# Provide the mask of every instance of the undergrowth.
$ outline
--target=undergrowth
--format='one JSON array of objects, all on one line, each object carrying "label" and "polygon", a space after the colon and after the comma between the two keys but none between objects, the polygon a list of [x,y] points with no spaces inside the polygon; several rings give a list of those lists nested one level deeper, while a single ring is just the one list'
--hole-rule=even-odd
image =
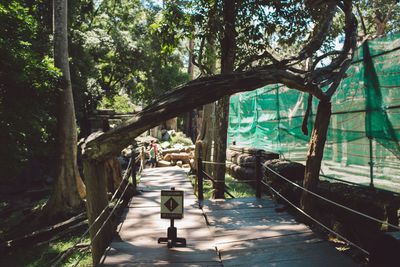
[{"label": "undergrowth", "polygon": [[[53,260],[61,253],[74,245],[85,231],[83,230],[71,233],[59,239],[53,241],[49,243],[44,242],[38,245],[24,245],[21,247],[17,247],[9,251],[2,251],[0,258],[0,266],[21,266],[34,267],[51,266]],[[6,233],[13,229],[13,232],[16,232],[16,227],[20,234],[17,236],[21,236],[25,233],[29,233],[33,232],[32,225],[25,221],[32,217],[32,213],[41,208],[47,201],[50,197],[46,197],[42,199],[28,204],[26,202],[22,209],[18,206],[14,211],[0,219],[0,230],[1,242],[7,241],[5,239]],[[57,266],[68,266],[75,264],[82,254],[82,250],[87,247],[83,247],[74,250],[72,254],[62,263]],[[90,248],[88,252],[77,266],[92,266]],[[91,241],[88,236],[79,241],[82,244],[87,244]],[[2,202],[2,208],[5,208],[7,205]]]},{"label": "undergrowth", "polygon": [[[227,191],[232,194],[235,198],[254,197],[255,195],[255,191],[251,186],[246,183],[241,182],[232,177],[228,174],[226,174],[225,177],[225,182]],[[206,179],[204,183],[203,184],[203,189],[204,199],[211,199],[215,190],[212,187],[212,182],[207,179]],[[190,181],[191,179],[192,186],[194,186],[195,179],[195,175],[189,175]],[[224,193],[226,198],[230,198],[229,194]]]}]

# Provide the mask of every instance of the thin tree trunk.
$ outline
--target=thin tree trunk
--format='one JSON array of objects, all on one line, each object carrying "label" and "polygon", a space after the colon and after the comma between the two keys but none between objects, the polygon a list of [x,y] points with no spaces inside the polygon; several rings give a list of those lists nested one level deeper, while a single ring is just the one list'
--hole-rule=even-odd
[{"label": "thin tree trunk", "polygon": [[[203,106],[203,111],[202,122],[199,134],[196,141],[196,146],[199,146],[201,142],[201,148],[197,148],[199,151],[199,155],[203,161],[209,161],[211,160],[212,132],[214,127],[213,124],[213,119],[212,117],[214,113],[214,102]],[[204,166],[204,170],[211,175],[212,170],[211,165],[207,164]]]},{"label": "thin tree trunk", "polygon": [[[192,58],[193,57],[194,41],[195,40],[191,39],[189,41],[189,51],[188,58],[189,56],[188,65],[188,73],[190,77],[190,81],[194,79],[194,66]],[[193,112],[188,112],[183,115],[183,132],[184,132],[186,136],[190,137],[192,135],[191,128],[192,121],[191,114]]]},{"label": "thin tree trunk", "polygon": [[225,176],[226,168],[225,163],[226,159],[227,139],[228,118],[229,114],[229,100],[230,96],[225,96],[219,100],[216,106],[215,113],[215,117],[214,150],[214,161],[221,164],[216,164],[214,168],[214,174],[216,178],[217,183],[215,186],[215,198],[224,198],[225,184]]},{"label": "thin tree trunk", "polygon": [[[306,161],[305,172],[303,186],[307,189],[311,191],[315,192],[319,179],[319,175],[321,166],[321,162],[323,157],[327,133],[330,121],[331,113],[331,103],[327,101],[323,101],[321,100],[318,105],[314,126],[311,135],[309,143]],[[301,198],[301,208],[306,212],[312,215],[315,210],[314,207],[314,197],[310,194],[304,191],[303,192]]]},{"label": "thin tree trunk", "polygon": [[[234,64],[236,48],[235,40],[236,36],[235,25],[237,11],[235,5],[235,1],[229,0],[225,0],[223,3],[224,31],[224,35],[221,41],[221,73],[224,74],[232,73],[234,69]],[[215,129],[214,140],[215,138],[214,147],[214,161],[221,163],[225,163],[226,159],[227,139],[227,131],[229,119],[229,102],[230,96],[228,95],[218,100],[215,111]],[[225,176],[226,168],[225,164],[217,164],[215,167],[215,175],[217,182],[215,189],[215,198],[224,198],[225,184]]]},{"label": "thin tree trunk", "polygon": [[68,58],[67,20],[67,0],[54,0],[54,54],[55,66],[61,70],[63,74],[62,91],[59,95],[57,100],[58,108],[57,118],[58,122],[56,179],[51,196],[44,210],[45,215],[49,220],[55,216],[64,216],[74,212],[83,205],[82,198],[85,197],[85,187],[82,181],[78,170],[77,161],[77,133],[73,98]]},{"label": "thin tree trunk", "polygon": [[389,8],[384,18],[382,18],[382,14],[380,12],[379,2],[376,0],[374,2],[375,13],[376,31],[375,35],[376,34],[378,36],[383,36],[385,33],[385,29],[388,22],[390,18],[392,12],[397,1],[396,0],[392,0],[391,6]]},{"label": "thin tree trunk", "polygon": [[[215,103],[210,103],[203,106],[203,113],[201,125],[199,134],[196,141],[196,146],[201,143],[201,148],[198,148],[200,151],[199,155],[203,161],[211,161],[212,149],[213,136],[214,130],[214,125]],[[207,68],[213,73],[217,73],[217,64],[216,60],[217,56],[216,47],[216,33],[211,31],[207,36],[206,41],[205,48],[205,63]],[[215,6],[209,11],[209,16],[208,27],[210,28],[218,22],[214,21],[217,19],[216,14],[216,8]],[[209,164],[205,164],[202,169],[209,174],[212,175],[213,166]]]}]

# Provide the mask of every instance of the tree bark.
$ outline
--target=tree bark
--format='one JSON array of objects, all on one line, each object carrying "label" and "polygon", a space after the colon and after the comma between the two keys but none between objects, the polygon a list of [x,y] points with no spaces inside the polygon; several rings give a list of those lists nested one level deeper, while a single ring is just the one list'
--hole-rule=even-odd
[{"label": "tree bark", "polygon": [[225,176],[226,168],[225,163],[226,159],[227,139],[228,118],[229,114],[229,100],[230,96],[225,96],[219,100],[216,106],[215,112],[214,145],[214,162],[221,163],[214,165],[214,176],[217,182],[214,186],[215,190],[214,198],[224,198],[225,186]]},{"label": "tree bark", "polygon": [[386,13],[384,18],[382,18],[382,14],[380,12],[380,5],[378,1],[376,0],[374,1],[375,15],[376,29],[376,33],[374,33],[378,36],[383,36],[385,33],[385,29],[387,24],[389,20],[394,7],[397,1],[396,0],[392,0],[390,7],[388,9],[387,13]]},{"label": "tree bark", "polygon": [[[188,64],[188,73],[190,77],[190,81],[194,79],[194,72],[193,55],[194,45],[194,41],[195,40],[191,39],[189,41],[189,45]],[[190,137],[192,135],[191,126],[192,123],[191,112],[188,112],[184,114],[183,119],[183,132],[184,132],[186,136]]]},{"label": "tree bark", "polygon": [[117,157],[113,157],[111,158],[105,162],[105,171],[107,179],[107,184],[108,192],[109,192],[113,193],[118,187],[122,180],[122,168],[120,163]]},{"label": "tree bark", "polygon": [[[105,166],[105,162],[96,162],[85,159],[83,160],[84,167],[84,173],[87,185],[91,189],[87,191],[87,212],[89,225],[92,225],[103,209],[108,205],[107,194],[107,180]],[[93,242],[91,248],[93,265],[97,266],[109,243],[111,242],[113,231],[111,220],[109,220]],[[109,214],[108,209],[102,216],[102,218],[90,229],[90,238],[93,239],[103,223]]]},{"label": "tree bark", "polygon": [[[201,148],[196,147],[199,151],[199,155],[197,155],[196,160],[199,156],[203,161],[211,161],[212,151],[212,147],[214,127],[215,103],[210,103],[203,106],[203,113],[201,125],[200,129],[199,134],[196,141],[196,146],[201,144]],[[217,60],[216,41],[216,32],[211,30],[206,36],[205,51],[205,62],[206,66],[214,75],[217,71],[217,65],[216,58]],[[210,10],[208,16],[208,23],[207,27],[211,29],[214,25],[214,28],[217,23],[216,4]],[[212,175],[213,166],[209,164],[205,164],[203,167],[203,170],[210,175]]]},{"label": "tree bark", "polygon": [[[319,180],[319,176],[321,164],[324,152],[324,148],[331,115],[331,103],[328,101],[320,101],[318,105],[314,126],[311,134],[306,160],[305,173],[304,177],[303,186],[310,191],[315,192]],[[307,213],[311,215],[314,213],[314,197],[310,194],[304,191],[303,190],[301,198],[301,208]]]},{"label": "tree bark", "polygon": [[[236,34],[235,25],[237,12],[235,4],[235,1],[229,0],[225,0],[223,3],[223,8],[224,28],[223,37],[221,41],[221,73],[223,74],[232,73],[234,69],[234,65],[236,49]],[[226,159],[227,139],[227,132],[229,120],[229,102],[230,96],[223,96],[217,103],[215,111],[214,156],[214,161],[220,163],[225,163]],[[225,186],[225,176],[226,168],[225,164],[217,164],[215,167],[215,176],[217,183],[215,186],[215,198],[224,198]]]},{"label": "tree bark", "polygon": [[[213,140],[212,135],[214,127],[213,119],[214,109],[214,103],[210,103],[203,106],[203,111],[202,122],[199,134],[196,141],[196,146],[199,146],[201,140],[201,148],[198,148],[199,152],[199,156],[201,157],[202,161],[210,161],[212,152],[211,149]],[[212,169],[210,164],[206,164],[203,169],[206,172],[211,175],[212,173]]]},{"label": "tree bark", "polygon": [[62,90],[58,97],[57,101],[58,107],[57,120],[57,142],[56,179],[51,196],[44,209],[45,217],[52,219],[56,216],[64,217],[70,213],[73,213],[83,205],[82,198],[86,197],[85,187],[79,173],[77,163],[77,134],[74,105],[71,82],[69,67],[68,56],[67,21],[67,0],[54,0],[54,54],[55,66],[60,69],[63,75]]},{"label": "tree bark", "polygon": [[305,77],[293,74],[288,71],[284,71],[273,66],[267,66],[258,69],[237,73],[223,74],[197,79],[166,93],[153,103],[144,109],[132,118],[124,122],[118,127],[91,139],[86,145],[82,152],[89,158],[102,161],[112,156],[118,155],[122,149],[131,144],[131,140],[135,138],[144,132],[158,125],[166,120],[177,116],[192,109],[217,100],[224,96],[233,94],[238,92],[251,91],[266,85],[271,84],[281,83],[291,88],[310,93],[319,99],[325,98],[324,94],[320,92],[317,86],[312,85],[305,87]]}]

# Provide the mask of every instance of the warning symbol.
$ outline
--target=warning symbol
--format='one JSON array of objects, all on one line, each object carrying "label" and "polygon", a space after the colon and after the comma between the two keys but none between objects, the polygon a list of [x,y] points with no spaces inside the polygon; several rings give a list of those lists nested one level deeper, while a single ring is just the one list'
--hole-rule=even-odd
[{"label": "warning symbol", "polygon": [[161,218],[172,219],[179,219],[183,218],[183,191],[171,190],[162,190],[161,193]]},{"label": "warning symbol", "polygon": [[163,204],[172,212],[175,208],[179,206],[179,205],[172,197],[168,199],[168,201]]}]

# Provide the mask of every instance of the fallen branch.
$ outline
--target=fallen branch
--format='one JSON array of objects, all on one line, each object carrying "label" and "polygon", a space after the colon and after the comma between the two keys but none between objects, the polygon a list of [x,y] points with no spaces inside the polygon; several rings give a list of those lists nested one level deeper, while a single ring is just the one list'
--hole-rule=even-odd
[{"label": "fallen branch", "polygon": [[55,234],[59,233],[68,228],[75,225],[80,222],[84,221],[87,217],[86,212],[80,214],[69,219],[65,221],[52,226],[47,227],[42,229],[12,240],[6,241],[0,244],[0,250],[7,250],[12,249],[16,247],[21,247],[39,243],[52,238]]}]

